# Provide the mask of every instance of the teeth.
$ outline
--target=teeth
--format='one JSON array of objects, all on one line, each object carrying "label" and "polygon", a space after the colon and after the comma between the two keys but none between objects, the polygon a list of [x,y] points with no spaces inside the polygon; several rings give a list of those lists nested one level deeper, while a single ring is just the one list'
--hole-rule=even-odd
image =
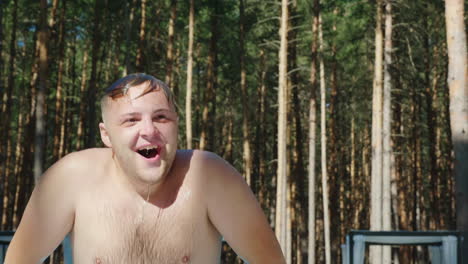
[{"label": "teeth", "polygon": [[152,145],[154,146],[149,146],[140,148],[137,152],[143,156],[147,158],[152,157],[153,157],[158,154],[158,149],[159,149],[157,145]]},{"label": "teeth", "polygon": [[158,149],[158,146],[149,146],[145,147],[138,150],[146,150],[147,151],[153,149]]}]

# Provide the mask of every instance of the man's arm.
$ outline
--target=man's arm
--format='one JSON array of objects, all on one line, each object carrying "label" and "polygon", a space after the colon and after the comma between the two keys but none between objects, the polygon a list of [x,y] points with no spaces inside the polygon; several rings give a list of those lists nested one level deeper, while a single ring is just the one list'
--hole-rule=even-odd
[{"label": "man's arm", "polygon": [[224,238],[239,256],[250,263],[285,263],[284,257],[278,242],[260,206],[252,192],[240,174],[231,166],[216,155],[209,153],[206,168],[208,172],[207,183],[207,196],[208,214],[211,221]]},{"label": "man's arm", "polygon": [[39,263],[42,259],[46,257],[59,245],[66,235],[72,229],[74,218],[74,201],[76,194],[77,186],[75,182],[76,177],[73,176],[79,165],[75,160],[77,154],[71,154],[56,163],[43,174],[38,184],[34,190],[27,205],[20,223],[16,232],[8,248],[5,261],[5,264],[23,264]]}]

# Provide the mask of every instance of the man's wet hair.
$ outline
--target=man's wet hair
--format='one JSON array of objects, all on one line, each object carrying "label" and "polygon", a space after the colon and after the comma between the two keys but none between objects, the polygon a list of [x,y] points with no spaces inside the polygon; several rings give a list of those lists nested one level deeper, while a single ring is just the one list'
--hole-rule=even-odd
[{"label": "man's wet hair", "polygon": [[162,90],[164,93],[169,103],[173,105],[174,108],[177,112],[177,107],[174,96],[172,92],[168,86],[162,81],[150,75],[143,73],[135,73],[126,76],[118,80],[106,89],[104,94],[101,100],[101,107],[103,107],[105,102],[108,98],[115,100],[125,96],[130,88],[137,86],[144,83],[149,83],[147,88],[139,95],[135,99],[145,95],[150,92],[155,91]]}]

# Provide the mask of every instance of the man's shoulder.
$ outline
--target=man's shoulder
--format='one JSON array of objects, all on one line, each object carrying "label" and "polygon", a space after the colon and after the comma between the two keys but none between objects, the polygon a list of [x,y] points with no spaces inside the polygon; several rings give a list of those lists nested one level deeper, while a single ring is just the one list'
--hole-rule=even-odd
[{"label": "man's shoulder", "polygon": [[94,168],[99,167],[99,164],[103,164],[105,162],[110,158],[112,154],[111,149],[107,148],[90,148],[92,149],[87,149],[74,152],[68,154],[59,160],[56,164],[62,166],[69,168],[86,169],[88,164],[92,164]]},{"label": "man's shoulder", "polygon": [[190,164],[191,167],[198,167],[202,166],[206,168],[205,166],[209,165],[217,167],[218,166],[225,166],[230,164],[221,157],[215,153],[208,151],[195,149],[193,150],[177,150],[177,157],[181,162],[185,163]]},{"label": "man's shoulder", "polygon": [[43,177],[49,177],[71,178],[76,176],[80,178],[87,175],[95,175],[91,172],[97,172],[101,168],[103,168],[111,156],[111,150],[103,148],[94,148],[73,152],[68,154],[53,164],[45,173]]},{"label": "man's shoulder", "polygon": [[66,157],[70,157],[70,158],[85,162],[86,161],[90,161],[98,159],[100,160],[109,158],[112,154],[112,150],[109,148],[88,148],[90,149],[86,149],[78,151],[73,152],[67,155]]},{"label": "man's shoulder", "polygon": [[201,150],[181,150],[177,152],[178,159],[182,161],[181,163],[188,167],[192,175],[197,178],[200,183],[205,184],[211,181],[224,181],[225,179],[233,176],[236,177],[239,175],[235,168],[227,161],[223,158],[216,154],[212,152]]}]

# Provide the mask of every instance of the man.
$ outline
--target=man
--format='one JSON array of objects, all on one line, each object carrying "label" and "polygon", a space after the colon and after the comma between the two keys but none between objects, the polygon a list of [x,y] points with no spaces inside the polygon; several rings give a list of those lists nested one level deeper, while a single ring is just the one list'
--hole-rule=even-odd
[{"label": "man", "polygon": [[33,192],[22,219],[8,250],[5,264],[36,263],[51,253],[70,231],[75,263],[124,263],[219,263],[222,237],[246,261],[252,263],[285,263],[278,243],[256,199],[238,172],[222,159],[212,153],[195,150],[177,150],[178,119],[172,94],[165,84],[151,76],[143,74],[133,74],[121,79],[108,88],[101,102],[103,122],[99,124],[102,141],[108,148],[85,150],[67,155],[46,171]]}]

